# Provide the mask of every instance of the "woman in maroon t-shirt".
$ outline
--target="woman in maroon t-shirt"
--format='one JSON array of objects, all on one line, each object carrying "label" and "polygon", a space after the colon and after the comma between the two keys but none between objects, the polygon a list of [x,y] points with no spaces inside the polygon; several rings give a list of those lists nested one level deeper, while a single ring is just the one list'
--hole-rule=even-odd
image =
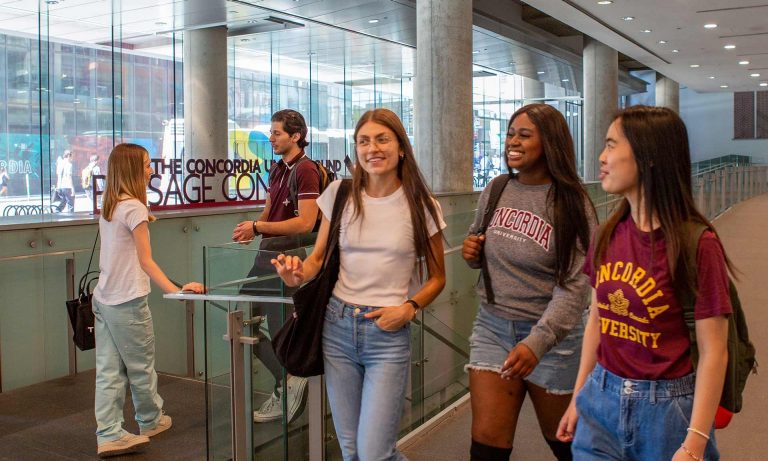
[{"label": "woman in maroon t-shirt", "polygon": [[[573,399],[559,426],[558,439],[572,442],[574,459],[659,460],[687,461],[720,459],[714,440],[713,421],[722,390],[727,360],[727,315],[732,312],[728,291],[728,270],[732,268],[710,222],[696,209],[691,191],[691,162],[686,127],[674,110],[658,107],[635,106],[620,112],[609,127],[600,161],[600,179],[604,191],[624,197],[621,203],[599,230],[589,250],[584,268],[593,286],[592,303],[584,337],[580,368]],[[700,355],[696,375],[691,364],[689,333],[684,321],[682,305],[674,294],[698,287],[695,303],[695,325]],[[708,226],[698,243],[696,268],[686,265],[687,222]]]}]

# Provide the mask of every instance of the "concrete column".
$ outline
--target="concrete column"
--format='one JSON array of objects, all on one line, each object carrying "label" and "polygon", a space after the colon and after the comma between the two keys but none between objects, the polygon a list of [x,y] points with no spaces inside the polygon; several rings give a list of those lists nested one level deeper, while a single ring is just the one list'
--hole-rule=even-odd
[{"label": "concrete column", "polygon": [[593,181],[598,179],[599,171],[599,155],[602,150],[607,130],[618,107],[618,55],[617,51],[585,35],[583,52],[584,86],[584,180]]},{"label": "concrete column", "polygon": [[428,183],[435,192],[472,192],[473,113],[472,108],[472,2],[466,1],[447,2],[439,0],[420,0],[416,4],[417,36],[415,98],[415,132],[416,156]]},{"label": "concrete column", "polygon": [[[227,40],[227,28],[223,26],[184,31],[184,60],[183,64],[184,80],[184,99],[185,103],[184,120],[185,143],[184,164],[190,159],[226,159],[228,146]],[[221,189],[214,180],[208,180],[205,185],[212,188],[205,192],[206,200],[225,201]],[[190,180],[191,186],[200,186],[200,181]]]},{"label": "concrete column", "polygon": [[655,87],[655,102],[656,106],[667,107],[679,114],[679,83],[657,72]]}]

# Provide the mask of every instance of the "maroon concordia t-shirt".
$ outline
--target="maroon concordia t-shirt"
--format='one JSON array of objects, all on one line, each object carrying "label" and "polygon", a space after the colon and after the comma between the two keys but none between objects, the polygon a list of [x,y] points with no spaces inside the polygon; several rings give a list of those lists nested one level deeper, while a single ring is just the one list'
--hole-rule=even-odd
[{"label": "maroon concordia t-shirt", "polygon": [[[600,326],[600,343],[598,349],[598,361],[603,367],[617,375],[631,379],[653,380],[678,378],[692,372],[689,332],[683,318],[683,310],[675,295],[670,274],[663,231],[659,229],[654,231],[654,248],[651,252],[651,233],[640,231],[628,215],[616,228],[597,272],[593,271],[593,245],[589,249],[584,270],[596,290]],[[697,254],[698,285],[699,291],[695,305],[696,320],[732,313],[732,309],[728,292],[728,277],[721,244],[712,232],[706,230],[700,239]]]},{"label": "maroon concordia t-shirt", "polygon": [[[279,222],[294,218],[295,205],[289,201],[289,177],[292,168],[297,167],[296,175],[298,190],[298,200],[311,199],[316,200],[319,196],[320,182],[317,167],[312,161],[298,161],[306,155],[303,151],[289,163],[279,160],[272,169],[269,178],[269,188],[270,206],[269,213],[266,218],[266,222]],[[263,238],[275,237],[275,235],[264,233]]]}]

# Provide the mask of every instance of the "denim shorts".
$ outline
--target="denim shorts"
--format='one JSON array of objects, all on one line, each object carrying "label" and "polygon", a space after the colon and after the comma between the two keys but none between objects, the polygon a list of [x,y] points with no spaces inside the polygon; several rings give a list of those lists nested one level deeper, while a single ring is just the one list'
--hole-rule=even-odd
[{"label": "denim shorts", "polygon": [[[489,312],[481,306],[473,326],[473,330],[470,340],[470,360],[465,370],[485,370],[500,373],[504,362],[507,358],[510,351],[521,341],[528,337],[537,321],[510,320],[499,317]],[[560,343],[559,343],[542,356],[537,366],[525,380],[540,387],[553,394],[571,394],[574,388],[579,366],[584,328],[584,317]]]},{"label": "denim shorts", "polygon": [[[686,429],[690,424],[696,375],[692,374],[676,379],[651,381],[626,379],[616,375],[597,364],[576,398],[576,406],[579,417],[572,446],[573,460],[625,460],[629,461],[670,460],[687,435]],[[710,439],[705,450],[704,457],[706,461],[719,461],[719,454],[715,443],[714,428],[709,428]]]}]

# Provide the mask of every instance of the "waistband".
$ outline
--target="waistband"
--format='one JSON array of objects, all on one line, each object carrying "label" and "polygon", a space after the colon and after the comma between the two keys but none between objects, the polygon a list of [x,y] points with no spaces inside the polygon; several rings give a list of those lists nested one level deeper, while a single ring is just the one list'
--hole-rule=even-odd
[{"label": "waistband", "polygon": [[654,402],[658,398],[667,398],[684,396],[693,394],[695,387],[695,375],[692,373],[677,379],[663,380],[640,380],[623,378],[607,370],[598,363],[595,367],[591,375],[591,379],[595,381],[599,388],[603,391],[617,394],[623,397],[642,399],[648,399]]},{"label": "waistband", "polygon": [[375,306],[369,306],[356,304],[345,301],[333,295],[329,298],[329,305],[332,305],[335,309],[339,310],[342,315],[345,311],[349,311],[355,314],[366,313],[379,309],[381,307]]}]

